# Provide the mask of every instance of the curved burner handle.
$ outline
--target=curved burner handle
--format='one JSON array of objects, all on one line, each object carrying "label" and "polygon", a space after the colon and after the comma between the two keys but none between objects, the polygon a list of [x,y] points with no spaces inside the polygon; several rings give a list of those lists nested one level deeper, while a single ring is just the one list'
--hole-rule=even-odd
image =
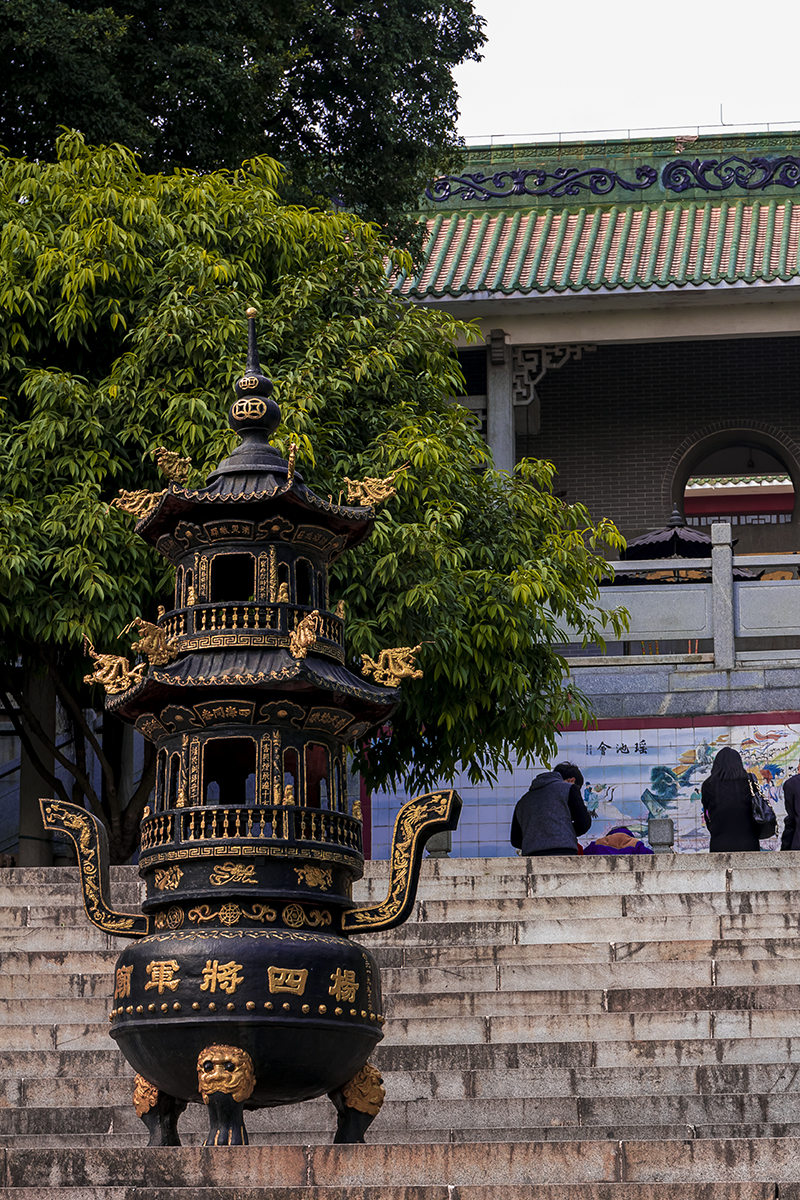
[{"label": "curved burner handle", "polygon": [[437,791],[414,798],[403,806],[397,816],[393,837],[388,895],[382,903],[346,911],[342,918],[342,930],[349,933],[388,929],[401,924],[408,918],[416,898],[423,850],[429,838],[435,833],[456,829],[462,806],[461,798],[454,789]]},{"label": "curved burner handle", "polygon": [[39,803],[45,829],[60,832],[69,837],[74,844],[78,860],[84,907],[88,919],[103,932],[121,937],[138,938],[147,935],[150,930],[150,917],[142,915],[135,916],[115,911],[108,905],[109,883],[109,860],[106,830],[91,812],[77,805],[50,799],[40,799]]}]

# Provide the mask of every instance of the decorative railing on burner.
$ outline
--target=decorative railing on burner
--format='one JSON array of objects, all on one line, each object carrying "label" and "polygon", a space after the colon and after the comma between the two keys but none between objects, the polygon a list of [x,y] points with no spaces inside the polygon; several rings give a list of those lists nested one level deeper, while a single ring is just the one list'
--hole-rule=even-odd
[{"label": "decorative railing on burner", "polygon": [[347,814],[296,806],[232,807],[208,806],[186,809],[178,813],[160,814],[146,818],[142,824],[141,851],[145,852],[170,845],[234,840],[247,842],[322,843],[345,848],[360,855],[362,851],[361,823]]},{"label": "decorative railing on burner", "polygon": [[165,844],[174,841],[174,814],[161,814],[145,818],[142,823],[141,830],[141,849],[146,850],[158,845]]},{"label": "decorative railing on burner", "polygon": [[[311,607],[261,601],[246,602],[227,603],[215,602],[173,611],[161,618],[159,625],[164,629],[169,640],[176,639],[180,648],[181,639],[229,632],[237,634],[257,631],[270,632],[287,638],[302,619],[313,611]],[[344,649],[344,623],[341,618],[327,611],[319,611],[317,638],[323,649],[326,641],[341,654]]]}]

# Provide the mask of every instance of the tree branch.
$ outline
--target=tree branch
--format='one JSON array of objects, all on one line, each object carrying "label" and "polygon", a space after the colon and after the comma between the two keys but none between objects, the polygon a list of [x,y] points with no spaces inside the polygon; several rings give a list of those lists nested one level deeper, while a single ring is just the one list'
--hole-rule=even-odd
[{"label": "tree branch", "polygon": [[[73,714],[68,714],[72,730],[73,740],[73,746],[76,763],[79,771],[86,772],[86,759],[85,742],[83,734]],[[73,777],[73,797],[77,803],[78,798],[77,794],[80,788],[77,778]]]},{"label": "tree branch", "polygon": [[57,692],[62,703],[73,719],[77,721],[86,739],[91,746],[97,758],[108,789],[116,794],[116,782],[113,771],[103,751],[101,743],[71,692],[64,683],[60,673],[52,662],[47,661],[48,670],[55,684]]},{"label": "tree branch", "polygon": [[0,687],[0,694],[6,714],[11,722],[24,750],[37,772],[54,791],[63,802],[70,803],[70,798],[63,783],[45,767],[41,759],[36,751],[18,712],[13,706],[11,694],[4,688]]},{"label": "tree branch", "polygon": [[[12,697],[34,736],[52,753],[54,757],[73,777],[82,789],[96,815],[102,816],[102,808],[89,778],[85,772],[80,771],[79,767],[65,756],[48,736],[22,694],[10,684],[6,684],[6,689]],[[43,768],[37,766],[37,771],[45,777]],[[62,799],[68,801],[65,788]]]}]

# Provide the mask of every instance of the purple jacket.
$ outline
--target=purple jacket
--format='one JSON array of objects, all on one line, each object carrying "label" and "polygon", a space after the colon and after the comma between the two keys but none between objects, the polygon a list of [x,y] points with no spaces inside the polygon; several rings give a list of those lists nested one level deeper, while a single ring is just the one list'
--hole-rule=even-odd
[{"label": "purple jacket", "polygon": [[[584,848],[584,855],[614,855],[637,854],[652,854],[653,850],[645,845],[641,840],[637,840],[630,830],[623,826],[617,826],[612,829],[602,838],[596,840]],[[611,843],[612,835],[623,835],[618,837],[614,837]]]}]

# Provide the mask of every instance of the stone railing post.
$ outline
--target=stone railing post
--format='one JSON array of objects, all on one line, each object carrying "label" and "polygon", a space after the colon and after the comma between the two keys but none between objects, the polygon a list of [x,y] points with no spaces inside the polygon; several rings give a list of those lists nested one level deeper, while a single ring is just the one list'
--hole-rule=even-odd
[{"label": "stone railing post", "polygon": [[715,667],[730,671],[735,665],[733,578],[732,553],[732,534],[730,522],[718,522],[711,525],[712,549],[712,594]]},{"label": "stone railing post", "polygon": [[428,857],[433,858],[448,858],[452,849],[452,831],[445,831],[433,835],[428,839],[426,847]]},{"label": "stone railing post", "polygon": [[650,817],[648,821],[648,841],[654,853],[658,854],[672,852],[674,844],[674,821],[670,818],[658,818]]}]

